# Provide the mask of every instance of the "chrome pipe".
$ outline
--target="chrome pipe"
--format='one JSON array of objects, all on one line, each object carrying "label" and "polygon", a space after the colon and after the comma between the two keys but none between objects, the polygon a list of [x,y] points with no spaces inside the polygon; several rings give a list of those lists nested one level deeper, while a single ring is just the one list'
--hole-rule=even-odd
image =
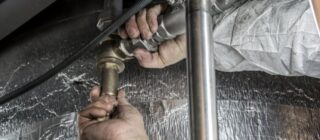
[{"label": "chrome pipe", "polygon": [[214,63],[213,41],[212,38],[212,34],[213,26],[212,17],[210,13],[210,6],[213,4],[208,0],[187,0],[187,41],[188,58],[187,56],[188,64],[188,74],[190,106],[190,115],[191,137],[192,140],[218,140],[217,112],[216,99],[215,70]]}]

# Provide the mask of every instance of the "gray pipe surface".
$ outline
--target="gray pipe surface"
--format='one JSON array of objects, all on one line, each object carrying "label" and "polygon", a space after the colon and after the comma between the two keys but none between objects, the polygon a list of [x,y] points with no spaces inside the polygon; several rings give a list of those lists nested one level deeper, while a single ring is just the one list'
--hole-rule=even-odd
[{"label": "gray pipe surface", "polygon": [[218,140],[218,138],[216,96],[215,75],[213,49],[212,42],[212,17],[210,14],[210,7],[211,3],[210,0],[187,0],[187,25],[188,63],[189,92],[190,104],[190,112],[191,138],[194,140]]}]

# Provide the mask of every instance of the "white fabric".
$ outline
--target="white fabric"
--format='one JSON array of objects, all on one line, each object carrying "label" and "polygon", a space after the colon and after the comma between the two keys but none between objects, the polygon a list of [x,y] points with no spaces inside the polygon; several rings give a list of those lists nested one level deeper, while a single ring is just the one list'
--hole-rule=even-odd
[{"label": "white fabric", "polygon": [[216,66],[218,70],[231,72],[236,71],[264,71],[271,74],[290,76],[298,76],[305,75],[320,78],[320,40],[314,20],[312,10],[307,0],[254,0],[248,1],[238,8],[231,8],[213,19],[216,24],[213,34],[215,54]]}]

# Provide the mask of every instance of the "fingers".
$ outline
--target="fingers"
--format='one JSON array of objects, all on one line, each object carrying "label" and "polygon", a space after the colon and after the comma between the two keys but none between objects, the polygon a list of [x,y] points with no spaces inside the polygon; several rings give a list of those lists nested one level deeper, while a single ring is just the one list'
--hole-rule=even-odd
[{"label": "fingers", "polygon": [[140,37],[141,34],[142,38],[147,40],[153,37],[151,36],[157,31],[158,27],[158,17],[165,8],[167,6],[161,5],[157,5],[149,9],[144,9],[137,14],[136,16],[132,16],[127,22],[125,25],[125,28],[120,30],[119,33],[120,37],[124,39],[128,38],[126,37],[132,38],[136,38]]},{"label": "fingers", "polygon": [[91,108],[91,107],[104,109],[107,112],[111,112],[113,110],[114,106],[116,106],[118,104],[116,100],[115,101],[114,97],[108,96],[103,97],[99,98],[99,100],[89,105],[87,108]]},{"label": "fingers", "polygon": [[121,105],[131,105],[127,100],[125,96],[125,94],[124,90],[120,90],[118,93],[117,99],[119,107]]},{"label": "fingers", "polygon": [[134,56],[138,59],[139,64],[143,67],[148,68],[164,68],[166,66],[165,64],[162,60],[161,55],[160,57],[159,53],[152,53],[146,50],[141,48],[137,48],[134,52]]},{"label": "fingers", "polygon": [[173,40],[169,40],[165,42],[159,46],[159,51],[156,53],[151,53],[148,51],[144,49],[139,48],[134,51],[134,55],[138,60],[141,66],[147,68],[163,68],[170,65],[174,64],[180,61],[186,57],[186,35],[182,35],[177,37],[177,38]]},{"label": "fingers", "polygon": [[172,40],[168,40],[163,43],[159,46],[159,52],[161,56],[161,57],[166,65],[166,66],[174,64],[180,61],[186,57],[186,35],[181,35]]},{"label": "fingers", "polygon": [[90,92],[91,101],[93,102],[97,101],[100,95],[100,87],[99,86],[95,86],[95,88],[94,86]]},{"label": "fingers", "polygon": [[124,120],[125,120],[130,123],[142,123],[143,125],[143,118],[139,111],[128,102],[125,96],[125,92],[122,90],[123,91],[119,91],[117,99],[118,101],[118,109],[119,113],[118,117]]},{"label": "fingers", "polygon": [[107,115],[107,111],[105,109],[97,107],[91,107],[89,108],[88,108],[84,110],[79,113],[81,117],[84,117],[88,119],[94,119],[104,117]]},{"label": "fingers", "polygon": [[141,11],[140,11],[138,15],[137,22],[138,27],[141,34],[143,38],[147,40],[151,38],[153,33],[152,32],[149,27],[146,17],[147,14],[147,10],[145,9]]},{"label": "fingers", "polygon": [[[82,111],[80,112],[80,116],[84,117],[88,119],[92,119],[104,117],[108,114],[112,112],[114,107],[118,104],[114,97],[110,96],[105,96],[101,97],[97,97],[99,98],[94,97],[95,102],[94,102],[88,106]],[[95,92],[90,92],[95,96]],[[92,90],[94,91],[96,89]]]},{"label": "fingers", "polygon": [[157,5],[153,7],[149,9],[148,9],[146,18],[149,26],[152,33],[155,33],[158,29],[158,17],[165,8],[164,7],[166,6],[162,5]]},{"label": "fingers", "polygon": [[126,24],[125,28],[127,33],[130,38],[138,38],[140,36],[140,32],[138,26],[136,22],[136,16],[132,16]]},{"label": "fingers", "polygon": [[125,29],[123,28],[119,29],[121,30],[117,30],[120,32],[118,33],[121,38],[123,39],[127,39],[128,37],[128,35]]}]

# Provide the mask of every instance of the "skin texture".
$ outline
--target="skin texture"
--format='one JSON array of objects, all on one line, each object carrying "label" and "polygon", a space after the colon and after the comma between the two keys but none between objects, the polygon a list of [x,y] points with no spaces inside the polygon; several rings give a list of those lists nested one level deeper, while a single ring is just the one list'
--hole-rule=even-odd
[{"label": "skin texture", "polygon": [[[134,56],[139,60],[140,65],[146,68],[163,68],[176,63],[182,60],[186,57],[186,35],[185,34],[178,36],[174,39],[163,42],[159,47],[158,52],[152,53],[146,50],[141,48],[137,48],[134,52]],[[147,9],[141,11],[136,15],[130,18],[123,28],[120,30],[119,35],[124,39],[131,38],[133,39],[141,37],[147,40],[151,38],[154,33],[158,30],[158,22],[157,17],[166,9],[166,5],[157,5]]]},{"label": "skin texture", "polygon": [[[142,116],[137,109],[130,104],[125,97],[124,91],[119,91],[117,99],[111,96],[99,97],[100,91],[100,87],[94,87],[90,93],[91,98],[93,102],[84,109],[79,113],[79,125],[81,140],[149,140],[145,130]],[[112,115],[103,121],[98,121],[97,118],[103,118],[109,114]]]}]

